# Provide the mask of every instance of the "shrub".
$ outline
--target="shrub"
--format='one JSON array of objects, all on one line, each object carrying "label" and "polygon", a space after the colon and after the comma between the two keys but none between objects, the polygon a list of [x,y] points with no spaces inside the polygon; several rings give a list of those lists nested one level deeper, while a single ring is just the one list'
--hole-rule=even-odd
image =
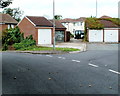
[{"label": "shrub", "polygon": [[23,36],[23,32],[22,34],[17,26],[16,28],[7,29],[1,33],[4,33],[2,34],[2,38],[3,50],[7,50],[8,48],[7,49],[8,45],[12,45],[12,44],[21,42],[24,38]]},{"label": "shrub", "polygon": [[35,39],[34,41],[32,35],[28,36],[30,37],[25,37],[27,38],[23,40],[19,43],[15,43],[13,46],[16,50],[28,47],[35,45],[36,45]]},{"label": "shrub", "polygon": [[2,51],[8,50],[8,44],[5,43],[3,46]]}]

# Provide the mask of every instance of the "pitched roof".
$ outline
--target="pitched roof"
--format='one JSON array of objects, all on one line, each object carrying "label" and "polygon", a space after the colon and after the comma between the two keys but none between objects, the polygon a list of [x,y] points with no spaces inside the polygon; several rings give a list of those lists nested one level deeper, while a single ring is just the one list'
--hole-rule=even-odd
[{"label": "pitched roof", "polygon": [[8,14],[4,14],[0,13],[0,23],[9,23],[16,24],[19,23]]},{"label": "pitched roof", "polygon": [[69,23],[72,22],[70,23],[77,22],[81,22],[85,21],[85,17],[81,17],[76,19],[66,18],[59,21],[62,23]]},{"label": "pitched roof", "polygon": [[76,20],[76,21],[80,21],[84,22],[86,19],[86,17],[81,17],[77,19]]},{"label": "pitched roof", "polygon": [[111,21],[105,20],[99,20],[102,25],[103,23],[105,29],[106,28],[118,28],[118,25],[117,25]]},{"label": "pitched roof", "polygon": [[[66,29],[66,27],[65,27],[57,20],[55,20],[55,28],[61,28]],[[53,22],[53,20],[49,20],[51,21],[52,24]]]},{"label": "pitched roof", "polygon": [[62,23],[65,23],[74,22],[74,19],[68,18],[64,18],[66,19],[58,20]]},{"label": "pitched roof", "polygon": [[36,16],[26,16],[27,18],[37,26],[40,27],[53,27],[53,24],[48,20],[44,17]]},{"label": "pitched roof", "polygon": [[99,18],[112,18],[112,17],[104,15]]}]

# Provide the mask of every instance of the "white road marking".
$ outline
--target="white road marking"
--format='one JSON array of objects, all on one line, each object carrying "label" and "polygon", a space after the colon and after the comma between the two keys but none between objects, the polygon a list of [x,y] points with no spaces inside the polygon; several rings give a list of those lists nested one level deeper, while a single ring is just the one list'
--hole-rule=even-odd
[{"label": "white road marking", "polygon": [[60,59],[67,59],[64,57],[57,57]]},{"label": "white road marking", "polygon": [[110,72],[115,73],[120,75],[120,72],[115,71],[111,69],[109,69]]},{"label": "white road marking", "polygon": [[96,67],[96,68],[100,66],[98,66],[90,63],[87,65],[93,66],[91,67]]},{"label": "white road marking", "polygon": [[52,57],[54,56],[48,55],[45,56]]},{"label": "white road marking", "polygon": [[63,57],[59,57],[57,58],[61,58]]},{"label": "white road marking", "polygon": [[66,59],[64,56],[62,59]]},{"label": "white road marking", "polygon": [[81,61],[77,60],[71,60],[74,62],[78,62],[79,63]]}]

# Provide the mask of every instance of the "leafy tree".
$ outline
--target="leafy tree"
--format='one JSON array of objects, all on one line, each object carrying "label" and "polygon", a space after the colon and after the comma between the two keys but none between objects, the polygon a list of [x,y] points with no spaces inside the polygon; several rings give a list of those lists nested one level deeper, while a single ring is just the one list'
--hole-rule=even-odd
[{"label": "leafy tree", "polygon": [[2,13],[7,14],[8,14],[12,17],[19,22],[21,19],[20,19],[23,14],[23,11],[20,10],[20,8],[12,8],[14,9],[10,8],[5,8],[2,12]]},{"label": "leafy tree", "polygon": [[8,6],[12,3],[12,0],[0,0],[0,8],[4,8]]},{"label": "leafy tree", "polygon": [[62,15],[56,15],[53,17],[57,20],[61,20],[62,19]]}]

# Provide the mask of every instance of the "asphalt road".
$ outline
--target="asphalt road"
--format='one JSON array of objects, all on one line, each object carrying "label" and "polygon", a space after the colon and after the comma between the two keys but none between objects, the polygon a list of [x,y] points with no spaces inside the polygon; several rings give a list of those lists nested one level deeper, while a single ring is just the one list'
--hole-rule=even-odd
[{"label": "asphalt road", "polygon": [[9,52],[2,53],[2,85],[2,90],[3,94],[118,94],[120,83],[119,81],[118,83],[118,75],[120,74],[118,68],[118,50],[114,49],[116,50],[89,50],[86,52],[79,53],[73,54],[68,54],[48,55],[33,54],[15,53],[7,53]]}]

